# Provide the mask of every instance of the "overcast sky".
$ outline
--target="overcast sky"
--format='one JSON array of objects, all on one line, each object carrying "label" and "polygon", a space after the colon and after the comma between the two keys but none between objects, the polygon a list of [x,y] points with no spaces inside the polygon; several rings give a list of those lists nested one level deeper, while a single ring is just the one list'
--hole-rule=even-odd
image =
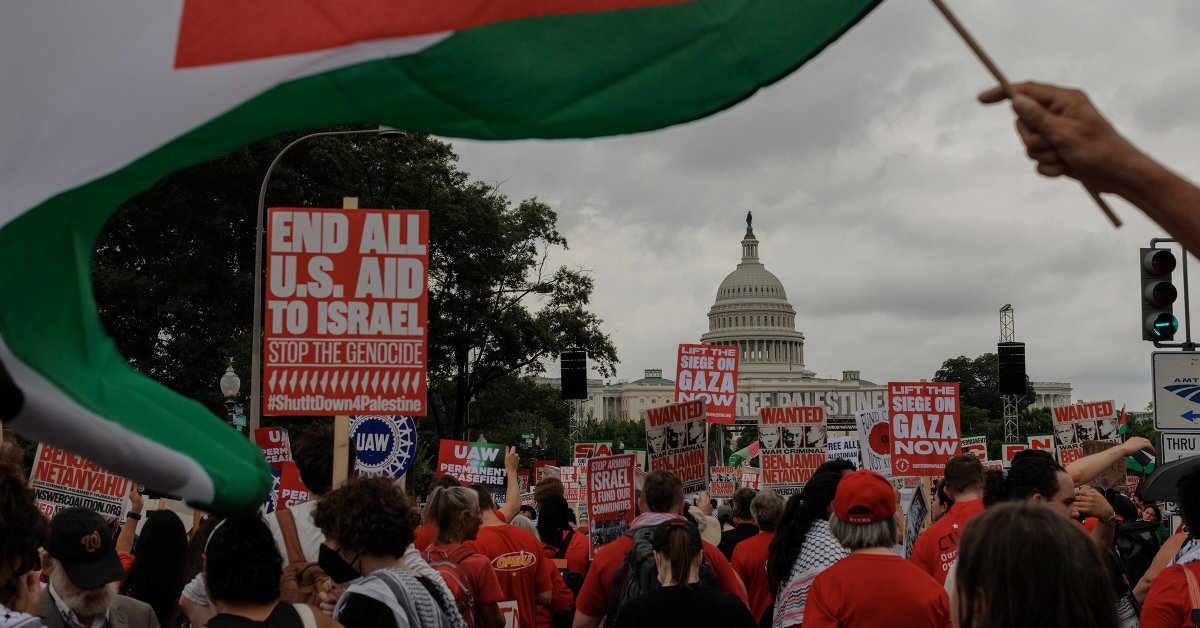
[{"label": "overcast sky", "polygon": [[[656,366],[673,379],[676,344],[699,341],[718,285],[738,262],[746,210],[753,211],[762,262],[782,280],[806,341],[806,366],[826,378],[854,368],[875,383],[930,378],[946,358],[994,351],[1000,331],[999,307],[1010,302],[1015,309],[1017,340],[1027,343],[1029,375],[1036,381],[1071,382],[1076,400],[1112,399],[1139,410],[1151,400],[1150,343],[1140,340],[1138,249],[1163,232],[1119,198],[1108,199],[1126,225],[1115,231],[1076,182],[1039,178],[1018,143],[1008,106],[982,107],[973,98],[993,81],[927,0],[890,0],[803,68],[727,112],[655,133],[591,141],[455,142],[464,169],[479,179],[498,181],[512,200],[537,196],[555,208],[571,249],[555,256],[560,263],[589,270],[597,283],[593,305],[619,350],[619,378],[633,380]],[[1111,121],[1139,146],[1195,181],[1200,172],[1200,46],[1195,46],[1200,4],[1194,0],[1110,0],[949,2],[1013,81],[1030,78],[1084,87]]]}]

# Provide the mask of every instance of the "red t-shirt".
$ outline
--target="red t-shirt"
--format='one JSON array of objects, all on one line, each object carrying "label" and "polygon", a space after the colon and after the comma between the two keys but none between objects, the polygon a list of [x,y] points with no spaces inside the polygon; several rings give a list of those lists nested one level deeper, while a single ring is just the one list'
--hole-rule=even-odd
[{"label": "red t-shirt", "polygon": [[[593,559],[582,588],[576,600],[577,611],[594,618],[602,618],[607,614],[609,601],[612,590],[614,577],[621,566],[628,551],[632,548],[633,540],[628,536],[621,536],[600,549]],[[704,558],[713,568],[717,577],[717,589],[734,594],[746,605],[747,597],[745,589],[728,561],[716,546],[704,541]]]},{"label": "red t-shirt", "polygon": [[756,621],[761,621],[763,614],[773,601],[773,596],[769,589],[766,570],[769,547],[775,532],[759,532],[758,534],[737,544],[732,555],[732,566],[747,588],[750,612]]},{"label": "red t-shirt", "polygon": [[[567,571],[586,575],[590,563],[591,553],[590,537],[577,530],[571,538],[564,557],[567,562]],[[543,544],[543,556],[549,559],[555,558],[558,550],[551,545]],[[564,540],[570,535],[570,531],[563,531]]]},{"label": "red t-shirt", "polygon": [[510,525],[482,526],[475,540],[463,544],[489,558],[504,596],[504,602],[516,602],[521,628],[534,628],[536,616],[536,597],[538,593],[552,590],[550,571],[552,564],[541,557],[541,541],[525,530]]},{"label": "red t-shirt", "polygon": [[536,624],[537,628],[549,628],[553,626],[555,614],[564,614],[572,609],[574,602],[574,595],[561,576],[556,568],[550,570],[552,585],[552,601],[550,606],[539,606]]},{"label": "red t-shirt", "polygon": [[[1173,565],[1161,571],[1155,579],[1146,598],[1139,623],[1142,628],[1183,628],[1192,628],[1196,626],[1191,620],[1192,605],[1189,595],[1184,565]],[[1192,563],[1192,573],[1200,582],[1200,565]]]},{"label": "red t-shirt", "polygon": [[[506,599],[498,581],[489,559],[480,553],[474,552],[457,563],[466,580],[466,585],[470,588],[475,604],[473,616],[464,616],[469,628],[474,626],[474,619],[480,617],[482,607],[501,602]],[[459,545],[447,546],[430,545],[425,549],[435,550],[443,550],[450,556]]]},{"label": "red t-shirt", "polygon": [[413,544],[418,551],[423,551],[435,541],[437,534],[437,528],[435,523],[431,522],[422,525],[415,529],[414,534],[414,539]]},{"label": "red t-shirt", "polygon": [[957,544],[964,527],[968,521],[984,511],[983,499],[972,499],[967,501],[957,502],[936,522],[927,530],[918,537],[913,547],[911,562],[934,578],[940,584],[944,584],[948,571],[957,558]]},{"label": "red t-shirt", "polygon": [[839,627],[844,628],[887,626],[904,626],[908,628],[942,628],[952,626],[947,593],[931,576],[899,556],[858,553],[838,561],[816,577],[808,593],[803,628]]}]

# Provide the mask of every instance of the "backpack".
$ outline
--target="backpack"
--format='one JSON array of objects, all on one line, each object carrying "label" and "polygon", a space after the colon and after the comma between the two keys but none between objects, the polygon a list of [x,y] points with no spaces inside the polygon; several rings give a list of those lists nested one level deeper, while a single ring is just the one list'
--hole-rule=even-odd
[{"label": "backpack", "polygon": [[[633,544],[615,574],[605,622],[605,626],[613,626],[618,612],[626,603],[660,587],[652,542],[655,526],[647,526],[626,534],[633,539]],[[700,585],[716,587],[717,579],[715,572],[703,552],[699,575]]]},{"label": "backpack", "polygon": [[287,563],[283,570],[280,585],[280,599],[285,602],[307,604],[316,608],[319,604],[318,595],[322,584],[331,579],[316,562],[306,561],[299,539],[294,514],[288,510],[276,511],[276,519],[283,537],[287,553]]},{"label": "backpack", "polygon": [[[578,596],[583,584],[585,578],[583,574],[567,570],[562,575],[564,582],[574,595]],[[558,548],[554,556],[555,559],[564,559],[576,531],[572,528],[568,533],[564,539],[560,548]]]},{"label": "backpack", "polygon": [[432,568],[437,571],[442,578],[452,594],[454,605],[462,616],[467,619],[469,625],[477,625],[475,614],[475,598],[470,582],[461,568],[460,563],[475,552],[463,546],[459,546],[448,552],[444,549],[433,547],[423,550],[422,555]]},{"label": "backpack", "polygon": [[1136,521],[1123,522],[1117,526],[1114,537],[1114,547],[1120,559],[1124,572],[1132,584],[1138,583],[1151,564],[1159,549],[1159,545],[1155,532],[1160,524],[1156,522]]}]

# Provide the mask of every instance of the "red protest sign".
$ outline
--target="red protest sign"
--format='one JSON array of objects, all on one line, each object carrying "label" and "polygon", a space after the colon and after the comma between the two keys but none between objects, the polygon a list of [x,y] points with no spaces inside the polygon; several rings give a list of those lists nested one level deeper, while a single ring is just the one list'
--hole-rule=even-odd
[{"label": "red protest sign", "polygon": [[706,408],[708,422],[718,424],[734,424],[736,417],[737,382],[739,347],[697,344],[680,344],[678,350],[675,399],[679,403],[696,400],[707,401]]},{"label": "red protest sign", "polygon": [[39,511],[48,518],[52,518],[57,511],[75,506],[86,507],[98,513],[107,521],[122,520],[125,516],[125,498],[130,488],[130,481],[106,470],[84,458],[43,443],[38,446],[29,482]]},{"label": "red protest sign", "polygon": [[1053,434],[1036,434],[1027,436],[1028,448],[1034,450],[1045,450],[1053,454],[1054,450],[1054,438]]},{"label": "red protest sign", "polygon": [[707,479],[706,453],[707,449],[707,422],[705,416],[705,401],[698,400],[646,410],[646,423],[648,454],[651,471],[662,470],[671,471],[683,481],[685,494],[703,490]]},{"label": "red protest sign", "polygon": [[276,426],[255,429],[253,435],[255,444],[260,447],[268,464],[275,470],[281,469],[282,463],[293,460],[290,445],[290,440],[286,432],[282,427]]},{"label": "red protest sign", "polygon": [[577,504],[586,503],[586,467],[568,466],[559,467],[560,474],[560,478],[564,486],[564,499],[573,507]]},{"label": "red protest sign", "polygon": [[798,493],[812,476],[816,469],[827,460],[827,441],[826,418],[824,407],[818,406],[802,406],[804,407],[762,408],[759,416],[760,456],[762,484],[785,496]]},{"label": "red protest sign", "polygon": [[575,454],[574,464],[580,466],[586,465],[586,461],[593,457],[609,456],[613,454],[613,443],[610,441],[586,441],[576,443],[574,449]]},{"label": "red protest sign", "polygon": [[441,439],[439,446],[438,466],[435,476],[451,475],[465,484],[505,485],[507,475],[504,463],[504,445]]},{"label": "red protest sign", "polygon": [[1004,468],[1011,466],[1013,457],[1019,452],[1028,449],[1028,444],[1022,443],[1001,443],[1001,462]]},{"label": "red protest sign", "polygon": [[302,481],[296,463],[291,461],[281,463],[281,473],[276,506],[276,510],[288,510],[294,506],[309,500],[310,495],[309,491]]},{"label": "red protest sign", "polygon": [[987,460],[987,444],[985,435],[974,435],[970,436],[965,436],[961,438],[962,451],[964,455],[972,455],[981,461]]},{"label": "red protest sign", "polygon": [[427,300],[429,223],[428,212],[421,210],[370,210],[273,208],[269,209],[267,283],[263,369],[263,415],[396,414],[426,415]]},{"label": "red protest sign", "polygon": [[590,458],[587,464],[587,483],[588,515],[593,551],[627,533],[635,515],[635,497],[634,472],[637,461],[632,453],[616,456]]},{"label": "red protest sign", "polygon": [[729,466],[714,466],[710,468],[710,480],[708,486],[708,492],[711,498],[732,498],[737,489],[737,474],[738,468]]},{"label": "red protest sign", "polygon": [[959,400],[959,383],[915,382],[915,383],[888,383],[889,410],[892,438],[892,463],[894,476],[941,476],[946,460],[961,452]]}]

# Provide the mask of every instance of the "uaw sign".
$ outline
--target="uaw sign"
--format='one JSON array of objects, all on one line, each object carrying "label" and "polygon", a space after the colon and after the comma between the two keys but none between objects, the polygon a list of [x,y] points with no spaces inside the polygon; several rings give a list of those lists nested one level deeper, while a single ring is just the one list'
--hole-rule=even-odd
[{"label": "uaw sign", "polygon": [[266,309],[264,338],[263,415],[322,415],[367,412],[423,416],[426,412],[427,284],[429,214],[423,210],[325,209],[271,208],[269,212]]},{"label": "uaw sign", "polygon": [[383,476],[395,479],[401,477],[411,466],[416,448],[416,427],[412,417],[404,416],[370,415],[350,416],[349,428],[351,440],[355,443],[356,463],[355,468],[359,477]]}]

